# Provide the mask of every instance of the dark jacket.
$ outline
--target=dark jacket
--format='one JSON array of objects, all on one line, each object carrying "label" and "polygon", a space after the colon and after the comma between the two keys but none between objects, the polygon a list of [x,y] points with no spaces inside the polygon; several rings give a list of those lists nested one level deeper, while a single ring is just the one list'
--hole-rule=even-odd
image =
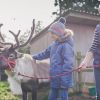
[{"label": "dark jacket", "polygon": [[100,24],[98,24],[95,29],[95,33],[97,37],[93,39],[96,39],[97,40],[94,40],[96,45],[95,49],[93,49],[95,50],[91,52],[93,52],[94,62],[93,61],[94,65],[100,65]]}]

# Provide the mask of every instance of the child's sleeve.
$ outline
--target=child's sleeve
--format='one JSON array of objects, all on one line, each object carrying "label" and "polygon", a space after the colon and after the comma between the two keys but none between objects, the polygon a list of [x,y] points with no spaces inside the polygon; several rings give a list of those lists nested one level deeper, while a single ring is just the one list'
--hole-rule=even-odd
[{"label": "child's sleeve", "polygon": [[50,58],[50,52],[51,46],[48,47],[48,48],[41,52],[32,56],[34,60],[35,59],[37,60],[41,60],[45,59]]}]

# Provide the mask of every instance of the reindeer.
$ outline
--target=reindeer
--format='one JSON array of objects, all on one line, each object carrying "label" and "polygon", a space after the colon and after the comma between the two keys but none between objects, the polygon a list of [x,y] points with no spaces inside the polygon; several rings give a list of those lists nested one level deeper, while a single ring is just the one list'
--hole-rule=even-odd
[{"label": "reindeer", "polygon": [[[0,68],[1,70],[5,70],[6,73],[8,77],[8,81],[10,85],[10,88],[13,93],[14,94],[18,94],[16,95],[22,94],[23,96],[23,100],[27,100],[27,92],[26,88],[27,90],[26,83],[31,84],[32,87],[30,89],[28,88],[32,93],[32,100],[37,100],[37,92],[36,83],[37,79],[32,79],[28,77],[25,77],[17,74],[20,73],[30,76],[35,76],[34,72],[35,74],[34,67],[37,65],[35,65],[31,56],[32,55],[27,54],[23,54],[16,51],[16,50],[25,46],[29,43],[34,33],[35,25],[34,19],[32,25],[31,29],[31,33],[28,39],[25,43],[21,44],[20,43],[18,39],[18,37],[21,31],[19,30],[17,34],[16,34],[10,30],[9,31],[14,37],[16,41],[16,44],[9,43],[5,42],[5,41],[2,35],[1,34],[1,30],[0,32],[0,36],[2,40],[2,42],[0,42],[1,46],[0,47],[1,48],[0,51]],[[0,29],[3,25],[4,24],[0,24]],[[6,46],[8,47],[5,47]]]}]

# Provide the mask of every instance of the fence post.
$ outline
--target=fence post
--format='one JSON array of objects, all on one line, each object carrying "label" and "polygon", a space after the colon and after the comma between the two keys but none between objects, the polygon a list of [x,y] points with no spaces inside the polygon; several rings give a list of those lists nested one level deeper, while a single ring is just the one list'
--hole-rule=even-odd
[{"label": "fence post", "polygon": [[[78,91],[80,92],[81,91],[81,87],[82,77],[82,72],[80,72],[82,71],[78,72]],[[78,68],[81,62],[82,57],[81,52],[77,52],[77,57],[76,55],[77,63]]]}]

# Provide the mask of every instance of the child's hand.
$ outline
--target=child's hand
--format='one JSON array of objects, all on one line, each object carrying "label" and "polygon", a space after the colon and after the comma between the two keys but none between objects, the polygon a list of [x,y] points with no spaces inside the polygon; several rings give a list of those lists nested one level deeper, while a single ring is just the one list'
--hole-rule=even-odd
[{"label": "child's hand", "polygon": [[33,59],[33,63],[36,63],[36,61],[37,60]]}]

